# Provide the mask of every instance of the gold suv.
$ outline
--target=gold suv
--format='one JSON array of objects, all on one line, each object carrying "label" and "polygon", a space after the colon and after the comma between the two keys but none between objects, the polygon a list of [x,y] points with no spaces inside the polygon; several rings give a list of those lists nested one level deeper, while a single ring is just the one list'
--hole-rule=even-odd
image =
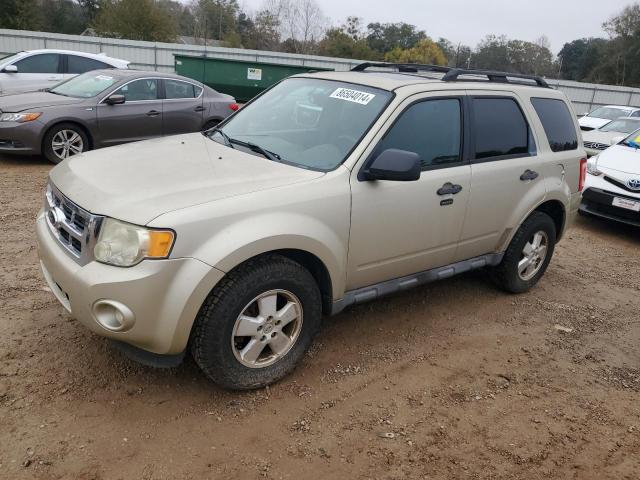
[{"label": "gold suv", "polygon": [[84,153],[64,161],[51,171],[44,207],[37,220],[37,236],[43,273],[51,289],[70,314],[99,335],[115,340],[129,355],[147,364],[170,366],[180,363],[188,349],[207,376],[227,388],[246,389],[263,386],[284,377],[300,360],[320,327],[322,314],[334,314],[351,305],[484,266],[501,287],[513,293],[525,292],[541,280],[557,243],[578,210],[586,165],[577,119],[563,94],[548,87],[544,79],[496,72],[461,70],[425,65],[363,64],[348,72],[328,72],[300,75],[281,81],[214,129]]}]

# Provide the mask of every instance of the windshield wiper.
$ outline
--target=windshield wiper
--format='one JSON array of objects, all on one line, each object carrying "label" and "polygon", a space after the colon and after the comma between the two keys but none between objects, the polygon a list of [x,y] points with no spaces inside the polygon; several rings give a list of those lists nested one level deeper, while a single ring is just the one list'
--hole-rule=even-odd
[{"label": "windshield wiper", "polygon": [[272,161],[278,162],[282,161],[280,155],[265,149],[259,145],[249,142],[242,142],[232,139],[232,141],[236,143],[247,147],[256,152],[261,154],[267,158]]}]

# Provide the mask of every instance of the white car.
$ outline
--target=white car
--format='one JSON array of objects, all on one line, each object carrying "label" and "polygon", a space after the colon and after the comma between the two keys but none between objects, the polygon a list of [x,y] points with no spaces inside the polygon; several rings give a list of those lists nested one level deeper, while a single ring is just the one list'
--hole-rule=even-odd
[{"label": "white car", "polygon": [[579,123],[581,130],[588,131],[600,128],[614,120],[621,117],[640,117],[640,108],[624,106],[608,105],[599,107],[579,119]]},{"label": "white car", "polygon": [[636,130],[640,129],[640,117],[627,117],[614,120],[599,129],[588,131],[582,133],[583,143],[588,156],[597,155],[614,144],[618,143],[628,135]]},{"label": "white car", "polygon": [[109,57],[104,54],[95,54],[63,50],[46,49],[20,52],[0,59],[0,94],[10,94],[49,88],[63,81],[85,72],[105,68],[127,69],[130,62]]},{"label": "white car", "polygon": [[640,226],[640,130],[637,130],[619,143],[610,147],[598,155],[590,158],[587,164],[587,173],[580,210],[582,212],[637,226]]}]

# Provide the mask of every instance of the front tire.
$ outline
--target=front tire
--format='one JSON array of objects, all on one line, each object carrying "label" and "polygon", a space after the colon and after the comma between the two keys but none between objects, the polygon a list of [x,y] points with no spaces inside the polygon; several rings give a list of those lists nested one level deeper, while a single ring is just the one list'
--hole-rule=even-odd
[{"label": "front tire", "polygon": [[270,255],[251,260],[230,272],[213,290],[201,308],[193,329],[191,341],[191,352],[196,362],[207,376],[216,383],[226,388],[241,390],[260,388],[279,380],[291,372],[302,358],[320,327],[322,313],[321,294],[313,276],[301,265],[281,255]]},{"label": "front tire", "polygon": [[89,140],[87,135],[81,127],[71,123],[62,123],[52,127],[44,136],[43,145],[43,154],[52,163],[56,164],[66,159],[80,154],[89,149]]},{"label": "front tire", "polygon": [[536,211],[531,214],[518,229],[505,253],[501,263],[494,269],[494,279],[501,288],[512,293],[523,293],[535,286],[545,272],[552,257],[556,241],[556,231],[555,224],[549,215]]}]

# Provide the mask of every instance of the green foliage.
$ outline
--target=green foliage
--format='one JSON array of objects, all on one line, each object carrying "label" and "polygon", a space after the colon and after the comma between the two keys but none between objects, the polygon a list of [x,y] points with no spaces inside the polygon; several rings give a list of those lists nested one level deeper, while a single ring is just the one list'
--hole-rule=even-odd
[{"label": "green foliage", "polygon": [[555,65],[553,55],[546,43],[546,39],[541,39],[538,44],[520,40],[510,40],[504,36],[496,36],[490,35],[480,42],[476,50],[471,56],[471,67],[476,68],[536,75],[552,75],[555,70]]},{"label": "green foliage", "polygon": [[140,40],[166,42],[175,41],[177,33],[177,25],[176,18],[169,15],[165,7],[152,0],[103,0],[94,25],[97,32],[103,36]]},{"label": "green foliage", "polygon": [[416,45],[419,41],[428,38],[424,31],[418,30],[416,26],[405,23],[387,23],[383,24],[379,23],[371,23],[367,26],[368,32],[366,39],[369,48],[382,54],[390,51],[395,48],[408,49]]},{"label": "green foliage", "polygon": [[427,64],[444,65],[448,62],[441,48],[434,42],[427,38],[419,41],[412,47],[407,49],[403,49],[396,47],[385,55],[385,60],[390,62],[403,63],[416,63]]},{"label": "green foliage", "polygon": [[380,60],[380,54],[372,50],[368,45],[365,39],[355,39],[342,28],[331,28],[326,33],[324,38],[320,41],[318,50],[320,55],[336,57],[349,58],[365,60]]}]

